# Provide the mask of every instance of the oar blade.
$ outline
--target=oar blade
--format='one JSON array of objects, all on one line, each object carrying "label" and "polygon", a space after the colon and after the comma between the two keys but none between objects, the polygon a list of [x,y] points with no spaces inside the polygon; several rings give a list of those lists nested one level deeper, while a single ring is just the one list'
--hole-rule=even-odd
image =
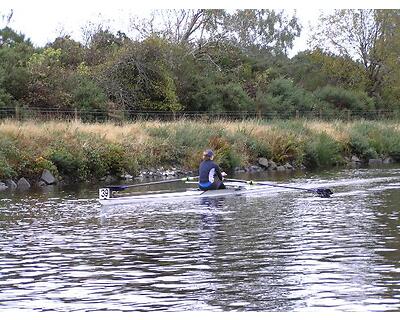
[{"label": "oar blade", "polygon": [[317,189],[312,189],[313,192],[317,193],[320,197],[325,198],[329,198],[333,193],[330,189],[324,188],[315,188]]},{"label": "oar blade", "polygon": [[122,191],[128,188],[129,188],[129,186],[121,185],[117,186],[110,186],[104,187],[110,189],[112,191]]}]

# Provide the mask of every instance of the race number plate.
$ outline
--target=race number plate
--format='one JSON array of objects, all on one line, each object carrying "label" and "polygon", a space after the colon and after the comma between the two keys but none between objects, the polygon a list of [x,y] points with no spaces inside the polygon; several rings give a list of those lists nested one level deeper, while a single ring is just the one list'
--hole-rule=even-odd
[{"label": "race number plate", "polygon": [[103,189],[99,189],[99,198],[100,200],[109,199],[111,198],[111,192],[109,188],[101,188]]}]

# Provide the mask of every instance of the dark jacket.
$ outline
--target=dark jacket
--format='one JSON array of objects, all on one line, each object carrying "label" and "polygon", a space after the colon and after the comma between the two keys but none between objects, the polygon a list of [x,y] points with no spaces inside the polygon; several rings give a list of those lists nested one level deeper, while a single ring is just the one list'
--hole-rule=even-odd
[{"label": "dark jacket", "polygon": [[223,178],[219,167],[216,163],[211,160],[205,160],[201,162],[199,169],[199,185],[204,187],[208,187],[212,185],[217,180],[222,181]]}]

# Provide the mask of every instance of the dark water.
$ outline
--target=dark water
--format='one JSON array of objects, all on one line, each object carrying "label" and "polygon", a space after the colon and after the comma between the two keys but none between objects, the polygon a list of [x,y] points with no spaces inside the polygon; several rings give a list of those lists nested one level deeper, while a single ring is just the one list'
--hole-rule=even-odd
[{"label": "dark water", "polygon": [[400,311],[400,168],[378,168],[369,170],[356,169],[281,178],[281,183],[303,187],[326,186],[335,192],[331,199],[323,199],[306,192],[274,188],[265,194],[169,203],[103,208],[96,201],[97,189],[68,190],[26,195],[4,193],[0,195],[0,309],[75,311],[80,310],[186,311]]}]

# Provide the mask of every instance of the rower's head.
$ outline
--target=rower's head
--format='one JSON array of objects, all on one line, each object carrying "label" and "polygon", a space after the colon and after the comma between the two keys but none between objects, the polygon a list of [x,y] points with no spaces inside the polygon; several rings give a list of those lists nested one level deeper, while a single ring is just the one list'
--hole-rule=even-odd
[{"label": "rower's head", "polygon": [[209,150],[205,150],[203,153],[203,159],[206,160],[213,160],[214,156],[214,154],[212,150],[208,149]]}]

